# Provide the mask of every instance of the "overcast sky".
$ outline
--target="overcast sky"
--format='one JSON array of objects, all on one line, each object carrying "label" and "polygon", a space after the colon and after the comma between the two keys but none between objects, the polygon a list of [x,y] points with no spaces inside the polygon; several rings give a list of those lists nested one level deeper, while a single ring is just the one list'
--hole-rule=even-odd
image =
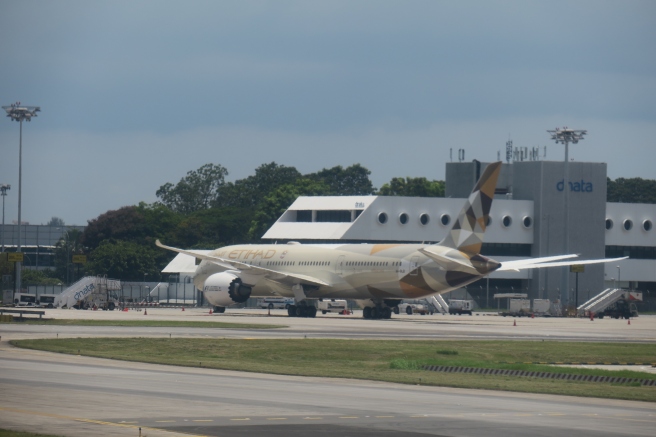
[{"label": "overcast sky", "polygon": [[[156,200],[155,192],[163,183],[176,181],[206,163],[221,164],[229,170],[229,181],[247,177],[261,164],[274,161],[308,173],[327,167],[359,163],[371,170],[376,188],[394,177],[412,176],[443,180],[450,149],[465,149],[465,160],[495,161],[509,138],[520,147],[547,146],[547,160],[563,160],[563,146],[552,144],[546,130],[564,126],[589,130],[586,140],[569,148],[574,161],[608,162],[608,176],[656,178],[656,2],[652,1],[337,1],[28,1],[0,0],[0,104],[40,105],[42,112],[23,130],[23,220],[39,225],[56,216],[79,226],[111,209]],[[0,182],[13,185],[6,199],[6,223],[17,219],[19,125],[3,117],[0,121]]]}]

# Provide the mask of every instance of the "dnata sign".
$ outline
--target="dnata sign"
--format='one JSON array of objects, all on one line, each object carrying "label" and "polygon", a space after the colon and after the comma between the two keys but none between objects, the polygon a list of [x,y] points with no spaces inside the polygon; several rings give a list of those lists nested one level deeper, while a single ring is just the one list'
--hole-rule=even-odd
[{"label": "dnata sign", "polygon": [[[568,184],[571,192],[593,192],[593,185],[591,182],[587,182],[582,179],[579,181],[569,181]],[[564,189],[564,180],[560,180],[556,186],[557,190],[562,192]]]}]

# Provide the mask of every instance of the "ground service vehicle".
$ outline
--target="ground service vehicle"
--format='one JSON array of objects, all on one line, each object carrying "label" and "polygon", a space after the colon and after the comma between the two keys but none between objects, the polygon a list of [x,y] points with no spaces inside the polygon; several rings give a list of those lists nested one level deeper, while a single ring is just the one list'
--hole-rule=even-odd
[{"label": "ground service vehicle", "polygon": [[47,308],[54,308],[54,304],[56,297],[56,295],[52,294],[42,294],[37,298],[36,303],[37,306]]},{"label": "ground service vehicle", "polygon": [[288,309],[292,305],[294,305],[294,299],[281,297],[277,297],[273,298],[264,298],[258,300],[258,307],[265,309]]},{"label": "ground service vehicle", "polygon": [[317,309],[323,313],[321,314],[326,314],[329,312],[343,313],[344,311],[348,310],[347,301],[345,300],[333,299],[328,300],[322,300],[317,303]]},{"label": "ground service vehicle", "polygon": [[394,310],[395,314],[399,314],[404,312],[409,315],[415,314],[415,313],[423,315],[432,314],[428,306],[422,303],[408,302],[404,301],[397,306]]},{"label": "ground service vehicle", "polygon": [[456,314],[460,315],[465,314],[471,315],[474,308],[474,300],[460,300],[450,299],[449,302],[449,314]]},{"label": "ground service vehicle", "polygon": [[22,293],[15,293],[14,296],[14,305],[17,306],[36,306],[36,295],[34,294]]},{"label": "ground service vehicle", "polygon": [[597,318],[602,319],[606,316],[617,319],[621,318],[628,319],[632,317],[638,317],[637,307],[636,307],[635,303],[629,301],[625,299],[620,299],[613,304],[612,304],[604,310],[600,312],[595,315]]}]

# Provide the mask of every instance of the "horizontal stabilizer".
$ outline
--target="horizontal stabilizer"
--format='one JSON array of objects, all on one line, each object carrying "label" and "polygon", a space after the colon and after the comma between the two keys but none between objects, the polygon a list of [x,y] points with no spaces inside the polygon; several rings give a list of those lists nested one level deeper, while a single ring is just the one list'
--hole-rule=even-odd
[{"label": "horizontal stabilizer", "polygon": [[[535,258],[503,262],[498,271],[518,271],[528,269],[553,267],[575,265],[592,264],[596,264],[620,261],[629,258],[625,257],[608,259],[582,260],[571,260],[572,257],[577,259],[578,255],[560,255],[549,257]],[[558,261],[563,259],[570,259],[569,261]]]},{"label": "horizontal stabilizer", "polygon": [[469,264],[462,260],[455,259],[445,255],[436,253],[422,247],[419,251],[428,257],[441,266],[446,270],[458,270],[472,273],[473,274],[478,275],[479,273],[474,267],[473,265]]}]

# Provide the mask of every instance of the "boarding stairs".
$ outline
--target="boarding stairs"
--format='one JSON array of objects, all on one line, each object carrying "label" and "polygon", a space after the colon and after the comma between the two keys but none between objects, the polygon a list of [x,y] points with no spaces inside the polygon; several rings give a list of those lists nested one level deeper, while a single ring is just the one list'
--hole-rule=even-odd
[{"label": "boarding stairs", "polygon": [[577,312],[581,315],[592,313],[596,314],[604,310],[623,297],[626,290],[613,288],[608,288],[581,305],[577,308]]},{"label": "boarding stairs", "polygon": [[435,312],[448,313],[449,311],[449,306],[441,295],[435,295],[427,298],[428,303],[434,307],[435,307]]},{"label": "boarding stairs", "polygon": [[106,293],[109,291],[121,290],[121,286],[120,281],[109,279],[99,276],[88,276],[82,278],[59,294],[55,300],[54,306],[60,308],[65,306],[70,308],[82,301],[100,293]]}]

